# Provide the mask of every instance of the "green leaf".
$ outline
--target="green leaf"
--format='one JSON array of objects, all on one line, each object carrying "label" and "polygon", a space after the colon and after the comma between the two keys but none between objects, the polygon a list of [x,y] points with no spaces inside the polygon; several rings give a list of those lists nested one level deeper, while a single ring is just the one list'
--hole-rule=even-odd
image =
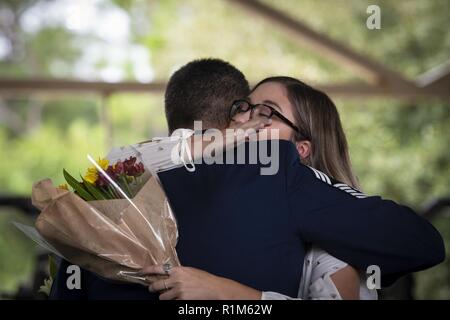
[{"label": "green leaf", "polygon": [[122,189],[129,198],[132,198],[132,193],[130,189],[127,181],[125,177],[123,175],[120,179],[122,183],[120,183],[120,185],[122,188]]},{"label": "green leaf", "polygon": [[64,169],[63,170],[63,174],[66,181],[74,190],[78,195],[86,201],[92,201],[96,199],[85,189],[83,185],[74,178]]},{"label": "green leaf", "polygon": [[96,187],[92,184],[88,182],[82,177],[81,177],[84,187],[93,195],[96,200],[104,200],[108,198]]},{"label": "green leaf", "polygon": [[100,188],[99,186],[98,190],[103,196],[105,200],[114,199],[116,198],[113,196],[102,187]]},{"label": "green leaf", "polygon": [[57,274],[57,270],[58,268],[56,260],[53,255],[49,255],[49,274],[52,279],[55,279]]},{"label": "green leaf", "polygon": [[38,291],[39,292],[41,292],[48,296],[50,295],[52,284],[53,286],[53,279],[51,277],[44,280],[44,285],[41,285]]},{"label": "green leaf", "polygon": [[108,199],[116,199],[117,197],[109,190],[108,186],[104,186],[103,188],[102,186],[102,193],[106,195]]},{"label": "green leaf", "polygon": [[121,194],[117,191],[116,191],[114,187],[110,185],[108,185],[107,188],[110,194],[111,193],[113,195],[113,199],[121,199],[123,198]]}]

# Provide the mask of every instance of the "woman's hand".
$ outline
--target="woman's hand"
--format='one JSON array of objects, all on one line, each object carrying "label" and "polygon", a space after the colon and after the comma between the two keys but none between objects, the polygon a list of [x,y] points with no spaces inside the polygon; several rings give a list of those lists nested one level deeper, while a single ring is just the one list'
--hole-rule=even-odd
[{"label": "woman's hand", "polygon": [[[217,132],[213,131],[209,133],[205,133],[201,135],[194,135],[190,137],[188,141],[192,158],[195,160],[201,158],[205,149],[214,150],[226,150],[252,139],[256,141],[258,132],[272,124],[272,120],[265,117],[255,116],[255,117],[245,122],[240,122],[232,121],[230,125],[227,129],[220,130],[222,139],[217,139]],[[196,144],[203,147],[201,148],[195,148]]]},{"label": "woman's hand", "polygon": [[168,275],[168,279],[155,281],[149,285],[149,292],[160,292],[160,300],[170,300],[174,299],[185,300],[214,300],[247,299],[245,300],[261,299],[261,292],[228,279],[216,276],[198,269],[187,267],[174,267],[166,273],[162,265],[146,267],[143,271],[144,274],[153,275]]}]

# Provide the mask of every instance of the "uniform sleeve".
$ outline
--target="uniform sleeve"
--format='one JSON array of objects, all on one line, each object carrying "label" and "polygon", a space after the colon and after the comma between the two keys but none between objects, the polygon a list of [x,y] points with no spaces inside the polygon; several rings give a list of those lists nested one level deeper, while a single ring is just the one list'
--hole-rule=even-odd
[{"label": "uniform sleeve", "polygon": [[443,261],[445,257],[443,241],[441,236],[432,225],[409,208],[388,200],[384,200],[377,196],[368,196],[349,186],[334,180],[319,171],[303,165],[298,161],[291,165],[287,174],[287,190],[293,224],[302,239],[324,249],[333,256],[348,263],[357,269],[365,271],[369,265],[376,265],[380,268],[382,285],[390,285],[397,279],[405,274],[429,268]]},{"label": "uniform sleeve", "polygon": [[114,148],[109,153],[107,157],[110,162],[114,162],[128,158],[130,156],[140,155],[143,163],[150,169],[156,172],[168,170],[182,166],[191,161],[190,158],[190,150],[186,146],[186,140],[194,134],[194,131],[189,129],[180,129],[173,135],[169,137],[159,137],[143,142],[132,145]]}]

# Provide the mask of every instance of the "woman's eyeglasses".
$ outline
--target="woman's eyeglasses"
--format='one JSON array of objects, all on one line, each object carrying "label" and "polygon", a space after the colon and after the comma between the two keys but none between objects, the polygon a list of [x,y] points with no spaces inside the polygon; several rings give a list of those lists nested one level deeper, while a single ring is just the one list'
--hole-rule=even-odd
[{"label": "woman's eyeglasses", "polygon": [[275,115],[281,120],[288,125],[297,132],[300,132],[299,128],[293,123],[279,112],[272,107],[268,105],[264,104],[254,104],[254,105],[249,102],[245,100],[236,100],[233,104],[230,110],[230,120],[234,120],[237,114],[246,112],[250,111],[250,118],[252,118],[254,114],[261,116],[266,117],[270,119]]}]

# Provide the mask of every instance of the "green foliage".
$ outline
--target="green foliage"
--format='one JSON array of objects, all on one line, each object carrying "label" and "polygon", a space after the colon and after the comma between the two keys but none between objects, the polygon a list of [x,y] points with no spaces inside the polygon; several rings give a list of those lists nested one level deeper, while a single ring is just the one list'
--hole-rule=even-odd
[{"label": "green foliage", "polygon": [[413,105],[392,101],[374,100],[359,102],[338,102],[339,109],[349,142],[353,165],[364,190],[370,194],[380,194],[384,196],[420,209],[424,204],[437,198],[448,196],[449,190],[448,180],[450,176],[450,154],[447,149],[450,144],[450,109],[448,105],[437,102],[420,101]]},{"label": "green foliage", "polygon": [[[415,276],[416,283],[415,292],[417,299],[431,299],[450,300],[450,260],[448,257],[443,263],[433,268],[417,273]],[[450,255],[450,209],[447,209],[444,215],[433,220],[433,223],[446,240],[445,246],[446,248],[446,256],[449,257]]]},{"label": "green foliage", "polygon": [[82,198],[87,201],[91,201],[95,199],[95,197],[86,185],[79,182],[74,178],[65,170],[63,170],[63,174],[66,181],[78,195]]},{"label": "green foliage", "polygon": [[49,278],[44,279],[44,284],[40,286],[38,292],[41,293],[45,294],[46,296],[50,296],[51,288],[53,284],[53,278],[49,277]]},{"label": "green foliage", "polygon": [[49,277],[45,279],[44,280],[44,284],[40,286],[38,292],[44,293],[46,296],[50,296],[51,289],[55,278],[56,278],[57,272],[57,268],[58,268],[56,260],[53,256],[54,255],[49,255],[48,258],[48,271]]},{"label": "green foliage", "polygon": [[[346,0],[324,1],[301,1],[301,5],[297,0],[262,0],[278,8],[295,18],[300,19],[319,32],[323,32],[333,38],[365,54],[410,77],[414,77],[447,60],[450,49],[450,34],[448,26],[450,15],[450,2],[446,0],[420,1],[400,0],[396,1],[386,0]],[[381,10],[381,30],[372,30],[366,28],[366,20],[368,16],[365,9],[370,5],[378,5]]]},{"label": "green foliage", "polygon": [[33,223],[19,211],[8,208],[0,208],[0,293],[14,294],[19,286],[29,284],[30,276],[34,270],[35,262],[35,244],[22,234],[11,222],[16,221],[25,224]]},{"label": "green foliage", "polygon": [[0,128],[0,147],[8,152],[2,155],[2,161],[0,169],[0,183],[2,193],[20,194],[29,195],[31,191],[31,183],[40,179],[49,177],[57,184],[63,183],[62,168],[66,168],[69,172],[78,172],[87,165],[86,155],[103,156],[106,151],[104,143],[104,131],[100,125],[90,126],[82,119],[74,120],[63,132],[50,125],[43,125],[32,133],[19,137],[9,138],[6,132]]},{"label": "green foliage", "polygon": [[[95,188],[92,184],[88,182],[82,177],[81,177],[83,184],[83,185],[87,190],[93,197],[96,200],[103,200],[108,199],[112,199],[114,198],[110,197],[103,193],[101,189],[99,189]],[[90,201],[89,199],[83,197],[85,200]]]}]

